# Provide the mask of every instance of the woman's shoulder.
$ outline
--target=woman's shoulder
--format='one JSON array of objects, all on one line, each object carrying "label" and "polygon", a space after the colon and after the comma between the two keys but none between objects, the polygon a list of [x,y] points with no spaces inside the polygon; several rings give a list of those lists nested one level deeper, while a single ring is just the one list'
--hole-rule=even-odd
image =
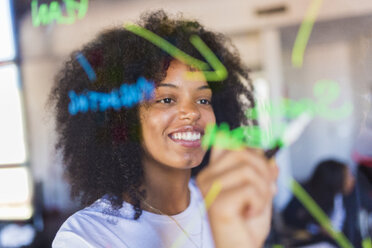
[{"label": "woman's shoulder", "polygon": [[134,213],[133,206],[123,201],[121,208],[117,209],[113,208],[110,201],[109,202],[108,197],[104,196],[93,203],[89,206],[76,212],[68,218],[62,226],[70,229],[84,227],[85,224],[94,225],[106,225],[106,223],[111,224],[117,224],[118,218],[129,221],[133,219]]},{"label": "woman's shoulder", "polygon": [[101,217],[87,209],[83,209],[75,213],[66,220],[62,225],[58,231],[54,239],[52,246],[53,248],[66,247],[94,247],[94,243],[91,237],[95,237],[100,231],[102,225],[98,224],[101,222]]},{"label": "woman's shoulder", "polygon": [[[128,226],[134,221],[130,209],[123,205],[123,207],[117,210],[112,208],[108,200],[101,198],[91,205],[90,206],[78,211],[68,218],[62,225],[57,233],[52,246],[53,248],[66,247],[105,247],[105,244],[111,244],[116,239],[115,235],[116,231],[123,230],[123,222],[127,222],[124,226]],[[121,247],[125,247],[123,243]]]}]

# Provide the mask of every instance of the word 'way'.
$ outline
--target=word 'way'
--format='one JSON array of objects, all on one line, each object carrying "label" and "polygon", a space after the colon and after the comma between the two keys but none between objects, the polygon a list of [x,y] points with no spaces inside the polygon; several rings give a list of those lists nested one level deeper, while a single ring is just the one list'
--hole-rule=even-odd
[{"label": "word 'way'", "polygon": [[80,0],[80,2],[73,0],[63,0],[67,15],[64,17],[62,10],[63,9],[57,1],[52,1],[49,5],[44,3],[38,6],[38,0],[32,0],[31,5],[32,20],[33,26],[37,27],[41,25],[45,25],[49,24],[54,21],[60,24],[72,24],[75,22],[76,18],[81,19],[86,15],[88,7],[88,0]]}]

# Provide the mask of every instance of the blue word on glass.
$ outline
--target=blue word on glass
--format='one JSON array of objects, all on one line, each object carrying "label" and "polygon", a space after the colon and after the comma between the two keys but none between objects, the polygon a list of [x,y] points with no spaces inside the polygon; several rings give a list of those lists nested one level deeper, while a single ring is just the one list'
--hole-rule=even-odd
[{"label": "blue word on glass", "polygon": [[128,84],[122,84],[119,89],[113,89],[111,92],[107,93],[92,91],[86,91],[81,94],[76,94],[75,91],[69,91],[70,102],[68,108],[70,114],[74,115],[80,112],[85,113],[89,110],[94,111],[104,111],[111,108],[117,110],[123,107],[129,108],[144,100],[148,100],[152,98],[155,87],[153,82],[149,82],[144,77],[140,77],[135,84],[130,85]]}]

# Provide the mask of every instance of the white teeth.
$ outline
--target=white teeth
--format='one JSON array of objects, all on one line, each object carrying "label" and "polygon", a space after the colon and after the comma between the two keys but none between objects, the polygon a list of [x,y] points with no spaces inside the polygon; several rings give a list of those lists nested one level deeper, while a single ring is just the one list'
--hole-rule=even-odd
[{"label": "white teeth", "polygon": [[172,138],[178,140],[183,140],[192,141],[199,140],[201,138],[201,134],[198,132],[178,132],[180,133],[176,133],[172,134]]}]

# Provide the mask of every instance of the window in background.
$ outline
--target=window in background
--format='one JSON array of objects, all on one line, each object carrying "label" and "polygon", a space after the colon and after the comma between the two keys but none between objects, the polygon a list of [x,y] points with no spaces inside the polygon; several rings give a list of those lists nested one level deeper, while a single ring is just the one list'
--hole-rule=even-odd
[{"label": "window in background", "polygon": [[22,92],[19,74],[19,67],[16,61],[16,51],[11,4],[11,0],[0,0],[0,92],[0,170],[0,220],[26,220],[32,217],[32,183],[29,168],[26,164],[27,158],[24,129],[24,120],[22,98]]},{"label": "window in background", "polygon": [[0,114],[1,118],[0,127],[0,166],[4,165],[21,164],[25,163],[26,159],[25,145],[22,108],[19,85],[18,70],[16,65],[14,63],[0,66]]},{"label": "window in background", "polygon": [[31,203],[32,191],[31,182],[29,172],[27,167],[23,166],[18,167],[2,168],[0,170],[0,220],[18,220],[29,219],[32,215],[32,211],[33,211]]},{"label": "window in background", "polygon": [[13,60],[15,57],[15,46],[13,32],[12,22],[10,8],[10,4],[9,0],[4,0],[0,1],[0,14],[1,18],[0,25],[0,62]]}]

